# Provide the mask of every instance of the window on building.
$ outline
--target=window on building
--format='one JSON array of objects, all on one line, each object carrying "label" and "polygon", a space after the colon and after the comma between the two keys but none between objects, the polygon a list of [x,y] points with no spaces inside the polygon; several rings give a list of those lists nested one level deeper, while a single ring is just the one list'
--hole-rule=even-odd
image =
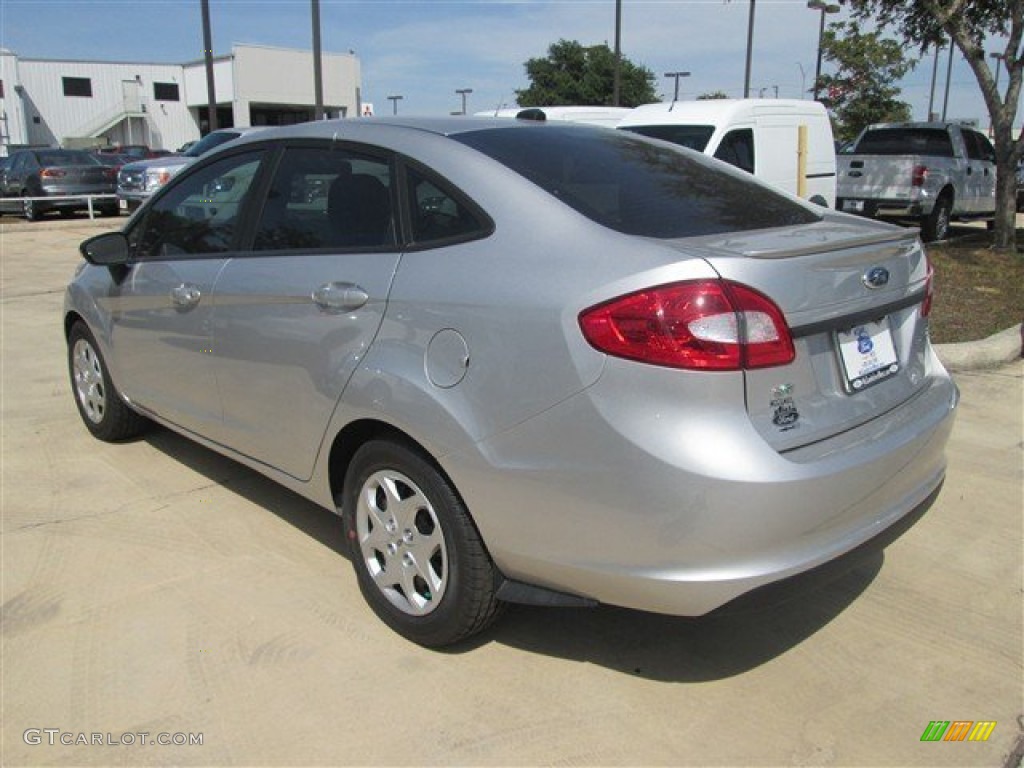
[{"label": "window on building", "polygon": [[154,82],[153,85],[154,100],[161,101],[180,101],[179,91],[179,87],[177,83],[168,83]]},{"label": "window on building", "polygon": [[64,96],[72,97],[92,97],[91,78],[67,77],[62,78]]}]

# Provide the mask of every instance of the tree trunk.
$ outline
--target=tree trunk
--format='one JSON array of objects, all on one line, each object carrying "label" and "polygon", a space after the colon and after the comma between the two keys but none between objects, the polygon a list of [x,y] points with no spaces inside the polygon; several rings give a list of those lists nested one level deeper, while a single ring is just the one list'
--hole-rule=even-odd
[{"label": "tree trunk", "polygon": [[1001,163],[997,166],[997,179],[995,224],[993,236],[993,249],[1014,252],[1017,248],[1015,220],[1016,222],[1016,183],[1015,164],[1011,164],[1010,159],[1006,158],[1005,162]]}]

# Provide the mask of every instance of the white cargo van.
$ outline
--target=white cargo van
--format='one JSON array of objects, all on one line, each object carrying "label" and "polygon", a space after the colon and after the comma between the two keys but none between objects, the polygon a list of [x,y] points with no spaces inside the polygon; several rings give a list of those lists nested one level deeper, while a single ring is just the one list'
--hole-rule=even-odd
[{"label": "white cargo van", "polygon": [[[617,128],[668,141],[699,151],[730,163],[785,191],[834,209],[836,192],[836,158],[830,121],[823,105],[816,101],[781,99],[714,100],[682,101],[645,105],[634,109],[618,123]],[[799,128],[806,125],[805,157],[800,157]]]},{"label": "white cargo van", "polygon": [[506,108],[475,113],[475,116],[487,116],[545,121],[576,122],[614,128],[622,118],[630,114],[634,110],[623,107],[584,106],[550,106],[546,107],[522,108]]}]

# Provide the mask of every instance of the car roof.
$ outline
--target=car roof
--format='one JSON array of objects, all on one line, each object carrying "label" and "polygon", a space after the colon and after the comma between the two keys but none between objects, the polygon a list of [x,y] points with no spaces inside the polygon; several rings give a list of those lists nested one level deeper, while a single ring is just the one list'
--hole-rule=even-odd
[{"label": "car roof", "polygon": [[431,117],[347,118],[310,122],[278,127],[269,127],[265,130],[242,135],[231,144],[235,146],[251,141],[286,138],[324,138],[340,140],[372,140],[375,134],[382,132],[423,132],[443,136],[452,136],[463,133],[494,129],[559,130],[605,130],[600,128],[561,121],[555,123],[526,120],[513,120],[491,117],[454,116],[450,117]]}]

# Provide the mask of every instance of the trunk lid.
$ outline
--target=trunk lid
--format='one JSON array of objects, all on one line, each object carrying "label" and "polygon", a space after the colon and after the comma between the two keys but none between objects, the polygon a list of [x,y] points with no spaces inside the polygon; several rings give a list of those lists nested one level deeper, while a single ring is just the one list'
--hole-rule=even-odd
[{"label": "trunk lid", "polygon": [[914,167],[924,164],[923,158],[912,155],[895,156],[867,155],[839,156],[837,172],[837,197],[845,199],[860,198],[883,200],[909,199],[911,195]]},{"label": "trunk lid", "polygon": [[756,429],[778,451],[792,450],[852,429],[887,412],[914,396],[926,384],[927,324],[921,315],[928,279],[928,261],[915,231],[828,215],[820,224],[740,233],[704,239],[706,261],[724,278],[748,285],[771,298],[783,312],[794,337],[796,360],[787,366],[745,371],[747,411]]}]

